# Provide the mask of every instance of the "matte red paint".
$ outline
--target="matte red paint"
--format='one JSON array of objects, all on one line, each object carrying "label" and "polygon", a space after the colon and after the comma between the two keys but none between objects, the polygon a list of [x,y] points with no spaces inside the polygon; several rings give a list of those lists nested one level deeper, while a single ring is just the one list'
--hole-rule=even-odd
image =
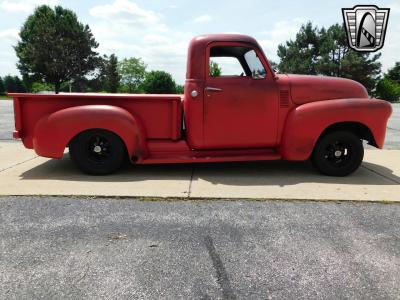
[{"label": "matte red paint", "polygon": [[[14,138],[21,138],[26,148],[33,148],[40,156],[60,158],[71,139],[82,131],[95,128],[105,129],[116,133],[124,142],[132,161],[143,164],[230,161],[267,160],[285,159],[290,160],[305,160],[309,158],[318,139],[327,128],[341,122],[352,122],[366,126],[372,134],[371,142],[379,148],[383,147],[387,121],[392,111],[390,104],[382,100],[370,99],[365,88],[357,82],[346,79],[316,76],[274,74],[261,48],[255,39],[242,35],[220,34],[199,36],[193,39],[189,45],[185,95],[140,95],[76,94],[43,95],[35,94],[9,94],[14,97],[15,127]],[[209,77],[209,63],[210,49],[214,46],[243,46],[255,50],[267,72],[266,79],[255,79],[248,77]],[[213,87],[222,90],[217,92],[206,91],[205,87]],[[182,133],[184,111],[186,134]],[[192,97],[192,91],[197,91],[198,97]]]},{"label": "matte red paint", "polygon": [[[61,158],[63,154],[65,147],[74,136],[83,131],[94,128],[102,128],[116,133],[124,142],[131,157],[136,156],[146,153],[146,143],[144,134],[144,129],[140,121],[133,114],[122,108],[109,105],[83,105],[60,110],[50,114],[40,119],[35,127],[33,135],[33,146],[38,155],[55,158]],[[48,139],[49,136],[58,138],[52,139]]]},{"label": "matte red paint", "polygon": [[279,151],[283,159],[290,160],[305,160],[309,158],[312,152],[318,137],[322,134],[323,131],[333,124],[345,122],[354,122],[366,125],[372,133],[376,144],[379,148],[383,148],[387,120],[391,113],[391,107],[389,103],[383,100],[373,100],[361,98],[353,99],[339,99],[313,102],[298,106],[291,110],[287,118]]}]

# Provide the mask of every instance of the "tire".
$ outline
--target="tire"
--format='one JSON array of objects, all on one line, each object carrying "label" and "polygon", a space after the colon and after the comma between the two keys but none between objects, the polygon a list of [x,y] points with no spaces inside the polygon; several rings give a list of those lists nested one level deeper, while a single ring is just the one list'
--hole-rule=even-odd
[{"label": "tire", "polygon": [[351,132],[343,131],[335,131],[325,135],[317,142],[312,155],[312,161],[315,167],[323,174],[330,176],[346,176],[357,170],[361,164],[364,156],[364,148],[361,139]]},{"label": "tire", "polygon": [[110,174],[118,170],[121,166],[126,156],[125,146],[120,137],[110,131],[99,129],[93,129],[81,133],[74,137],[69,146],[69,150],[71,158],[82,172],[92,175],[105,175]]}]

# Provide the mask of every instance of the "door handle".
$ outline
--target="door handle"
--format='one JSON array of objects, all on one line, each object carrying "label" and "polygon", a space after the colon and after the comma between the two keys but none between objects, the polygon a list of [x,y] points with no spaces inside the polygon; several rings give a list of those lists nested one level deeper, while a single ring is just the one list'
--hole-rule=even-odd
[{"label": "door handle", "polygon": [[205,90],[207,92],[221,92],[222,90],[223,89],[212,87],[206,87]]}]

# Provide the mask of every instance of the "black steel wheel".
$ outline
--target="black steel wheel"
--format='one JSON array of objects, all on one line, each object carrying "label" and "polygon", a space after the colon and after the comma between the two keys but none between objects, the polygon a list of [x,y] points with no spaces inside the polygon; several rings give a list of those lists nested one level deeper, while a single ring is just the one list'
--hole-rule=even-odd
[{"label": "black steel wheel", "polygon": [[124,142],[117,135],[109,131],[101,129],[94,129],[92,130],[84,131],[78,135],[70,142],[69,149],[70,155],[81,171],[91,175],[105,175],[110,174],[118,170],[121,166],[126,155]]},{"label": "black steel wheel", "polygon": [[312,156],[312,161],[315,167],[323,174],[331,176],[345,176],[350,174],[357,170],[361,164],[364,156],[364,148],[361,139],[352,133],[345,131],[336,131],[324,135],[318,142],[314,149]]}]

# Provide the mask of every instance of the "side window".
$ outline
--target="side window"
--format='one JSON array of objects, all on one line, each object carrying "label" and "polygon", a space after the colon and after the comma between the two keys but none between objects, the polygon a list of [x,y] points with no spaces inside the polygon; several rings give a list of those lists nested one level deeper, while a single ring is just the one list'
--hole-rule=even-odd
[{"label": "side window", "polygon": [[264,78],[266,77],[266,73],[265,69],[255,51],[253,50],[249,50],[244,56],[253,78],[257,79]]},{"label": "side window", "polygon": [[259,58],[257,55],[256,51],[249,47],[237,46],[215,46],[210,48],[209,71],[209,77],[251,77],[255,79],[261,79],[266,77],[266,71]]},{"label": "side window", "polygon": [[240,63],[238,59],[234,57],[213,57],[211,58],[210,59],[210,76],[213,77],[228,76],[232,77],[239,76],[243,76],[244,72],[243,68]]}]

